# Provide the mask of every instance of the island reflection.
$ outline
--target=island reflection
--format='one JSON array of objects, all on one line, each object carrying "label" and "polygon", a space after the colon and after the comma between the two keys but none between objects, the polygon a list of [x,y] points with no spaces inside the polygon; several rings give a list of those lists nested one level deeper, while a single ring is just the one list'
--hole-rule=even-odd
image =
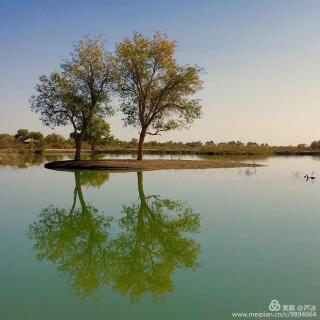
[{"label": "island reflection", "polygon": [[[164,199],[157,195],[145,195],[142,172],[137,172],[138,191],[139,197],[137,201],[128,205],[124,204],[121,214],[121,218],[117,220],[91,205],[86,204],[82,190],[82,186],[91,187],[100,187],[108,180],[109,174],[103,171],[74,172],[75,180],[74,195],[70,209],[58,208],[52,205],[42,210],[38,219],[29,226],[28,236],[34,241],[34,247],[39,261],[49,261],[55,264],[60,272],[64,275],[75,293],[82,297],[96,297],[98,289],[104,285],[110,285],[118,292],[123,295],[128,295],[132,301],[137,301],[143,296],[149,294],[154,301],[161,301],[166,294],[174,291],[173,274],[176,269],[185,268],[195,270],[198,265],[198,257],[200,250],[200,245],[186,234],[199,232],[200,226],[200,216],[183,202]],[[110,236],[113,225],[119,231],[115,236]]]}]

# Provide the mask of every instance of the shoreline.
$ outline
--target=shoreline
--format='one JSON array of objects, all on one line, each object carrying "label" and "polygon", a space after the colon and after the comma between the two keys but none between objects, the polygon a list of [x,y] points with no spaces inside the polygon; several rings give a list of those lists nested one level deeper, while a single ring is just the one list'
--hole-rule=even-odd
[{"label": "shoreline", "polygon": [[[206,150],[195,148],[196,149],[188,148],[183,149],[165,148],[144,148],[144,154],[173,155],[186,155],[231,156],[301,156],[316,156],[320,155],[320,150],[315,150],[305,149],[301,150],[297,149],[289,149],[283,148],[283,150],[269,150],[266,152],[261,152],[261,150],[249,150],[243,149],[238,150],[234,149],[230,150],[225,149],[217,150]],[[45,155],[58,154],[68,154],[75,153],[75,149],[61,149],[57,148],[37,149],[0,149],[0,154],[21,153],[36,153]],[[136,148],[129,148],[113,147],[115,148],[97,150],[83,149],[81,153],[86,154],[136,154],[137,152]]]},{"label": "shoreline", "polygon": [[122,171],[143,171],[166,170],[200,169],[227,168],[256,167],[260,167],[264,165],[250,163],[232,162],[222,161],[200,160],[140,160],[142,161],[127,159],[114,159],[110,160],[83,160],[77,161],[71,160],[50,162],[44,165],[46,169],[65,170],[99,170]]}]

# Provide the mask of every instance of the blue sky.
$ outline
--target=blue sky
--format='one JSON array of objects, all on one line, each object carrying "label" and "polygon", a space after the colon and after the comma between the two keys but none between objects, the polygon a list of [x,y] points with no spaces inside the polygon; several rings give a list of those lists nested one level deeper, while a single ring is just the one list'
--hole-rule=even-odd
[{"label": "blue sky", "polygon": [[[197,64],[205,68],[206,72],[203,76],[205,88],[199,95],[203,103],[203,117],[188,131],[165,133],[159,140],[213,140],[217,142],[235,140],[265,142],[272,144],[286,144],[309,143],[315,139],[320,139],[320,45],[319,37],[320,23],[320,2],[309,0],[257,0],[185,1],[179,0],[145,1],[103,0],[83,1],[8,1],[0,0],[0,132],[13,132],[22,127],[47,132],[51,131],[43,127],[36,114],[31,113],[28,100],[41,73],[48,73],[58,68],[61,61],[70,51],[73,41],[80,39],[85,34],[101,34],[108,40],[107,45],[111,51],[116,43],[136,30],[150,36],[156,31],[168,32],[169,37],[178,41],[177,59],[181,63]],[[120,114],[109,120],[115,137],[127,139],[138,136],[135,130],[122,127]],[[58,133],[68,135],[70,128],[57,128]]]}]

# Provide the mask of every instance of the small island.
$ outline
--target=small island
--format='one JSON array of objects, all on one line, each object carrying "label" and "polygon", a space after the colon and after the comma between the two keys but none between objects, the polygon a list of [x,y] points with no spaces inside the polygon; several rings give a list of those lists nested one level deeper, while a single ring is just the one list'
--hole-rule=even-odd
[{"label": "small island", "polygon": [[223,161],[199,160],[142,160],[120,159],[114,159],[110,160],[82,160],[78,161],[72,160],[50,162],[44,165],[47,169],[66,170],[76,169],[93,170],[132,171],[148,171],[161,170],[184,169],[199,169],[222,168],[254,167],[263,166],[259,164]]}]

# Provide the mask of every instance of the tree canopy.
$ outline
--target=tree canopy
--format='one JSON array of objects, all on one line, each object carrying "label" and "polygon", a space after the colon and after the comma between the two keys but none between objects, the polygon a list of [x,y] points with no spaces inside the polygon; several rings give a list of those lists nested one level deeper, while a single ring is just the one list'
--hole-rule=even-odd
[{"label": "tree canopy", "polygon": [[200,76],[202,69],[196,66],[178,64],[175,58],[177,43],[169,39],[167,35],[156,32],[152,38],[145,37],[140,33],[134,33],[133,38],[127,38],[117,44],[114,54],[110,54],[105,50],[103,41],[87,37],[75,43],[73,50],[68,58],[61,65],[60,71],[53,72],[48,75],[41,75],[36,88],[36,94],[30,98],[31,110],[40,113],[40,118],[45,125],[51,127],[72,125],[76,148],[75,160],[80,160],[81,146],[85,137],[91,136],[91,143],[94,150],[95,140],[110,130],[103,119],[108,115],[112,115],[113,111],[109,104],[111,100],[111,92],[116,91],[120,101],[120,109],[124,115],[124,125],[136,127],[139,131],[138,152],[138,160],[143,159],[143,146],[146,135],[156,135],[169,130],[189,128],[192,123],[201,116],[201,107],[200,100],[193,97],[202,87]]},{"label": "tree canopy", "polygon": [[41,75],[36,90],[36,94],[31,97],[30,101],[32,110],[40,114],[40,118],[45,125],[52,128],[59,126],[72,125],[74,130],[74,136],[76,144],[76,152],[75,159],[80,161],[81,144],[87,129],[91,121],[94,116],[102,118],[113,113],[109,104],[110,100],[110,93],[113,81],[113,75],[110,54],[104,49],[104,42],[99,39],[93,39],[86,37],[75,43],[69,58],[64,61],[61,65],[61,70],[52,73],[48,75]]},{"label": "tree canopy", "polygon": [[201,107],[199,99],[192,99],[191,96],[199,91],[203,85],[200,76],[201,68],[196,66],[184,65],[179,65],[174,57],[177,46],[177,42],[169,40],[166,34],[157,33],[150,39],[139,33],[135,33],[132,40],[128,38],[118,44],[115,51],[116,86],[121,102],[120,108],[125,115],[124,120],[125,125],[132,126],[138,128],[140,134],[138,154],[138,159],[142,159],[143,153],[142,148],[146,134],[156,135],[161,132],[176,129],[188,128],[201,114]]}]

